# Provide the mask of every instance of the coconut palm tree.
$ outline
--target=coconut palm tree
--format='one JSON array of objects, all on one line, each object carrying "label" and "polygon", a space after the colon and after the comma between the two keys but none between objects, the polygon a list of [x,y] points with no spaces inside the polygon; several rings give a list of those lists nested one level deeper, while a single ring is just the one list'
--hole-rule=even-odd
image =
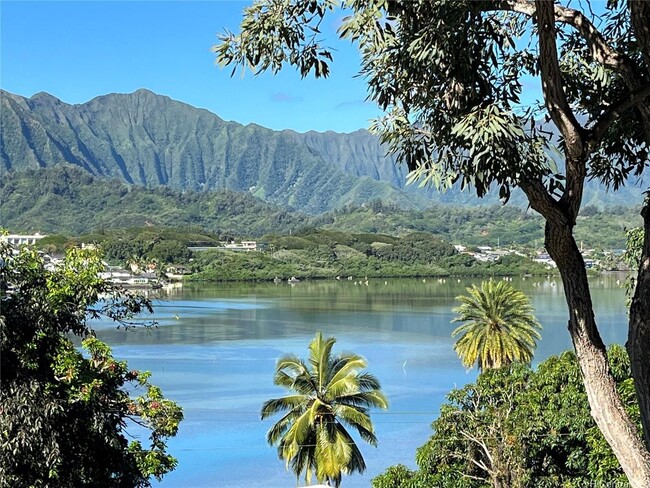
[{"label": "coconut palm tree", "polygon": [[276,368],[274,383],[290,391],[289,395],[265,402],[261,411],[261,418],[265,419],[279,412],[284,414],[267,433],[267,441],[272,445],[277,445],[278,455],[299,478],[304,472],[306,482],[310,483],[313,475],[321,482],[327,482],[338,487],[343,474],[365,471],[366,466],[362,455],[348,428],[356,430],[362,439],[376,447],[377,441],[369,414],[370,407],[387,408],[387,399],[380,390],[380,382],[372,375],[363,371],[368,365],[362,356],[350,353],[341,353],[333,357],[331,351],[336,341],[333,337],[324,339],[320,331],[309,345],[309,357],[307,362],[294,355],[286,355],[279,359]]},{"label": "coconut palm tree", "polygon": [[541,326],[534,316],[534,310],[525,294],[514,288],[506,281],[497,282],[491,280],[481,283],[480,289],[475,285],[467,289],[468,295],[459,296],[460,306],[452,310],[459,315],[452,322],[465,322],[452,332],[452,337],[460,336],[454,347],[466,368],[478,363],[479,370],[505,366],[515,361],[527,363],[532,360],[536,342],[540,337]]}]

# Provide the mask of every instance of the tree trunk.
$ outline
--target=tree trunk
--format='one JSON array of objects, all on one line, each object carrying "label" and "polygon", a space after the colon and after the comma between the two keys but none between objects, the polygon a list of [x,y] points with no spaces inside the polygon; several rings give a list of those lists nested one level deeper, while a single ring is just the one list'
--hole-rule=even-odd
[{"label": "tree trunk", "polygon": [[650,202],[646,202],[642,212],[644,220],[644,239],[640,265],[638,272],[635,292],[630,309],[630,319],[628,337],[626,347],[630,357],[632,373],[640,409],[645,443],[648,450],[650,450]]},{"label": "tree trunk", "polygon": [[[650,453],[646,448],[638,435],[636,427],[625,411],[616,389],[615,383],[609,369],[605,345],[600,336],[596,325],[584,261],[575,242],[572,231],[572,224],[566,221],[559,223],[548,219],[546,226],[546,249],[557,265],[562,277],[566,300],[570,314],[568,327],[581,369],[592,415],[598,427],[611,447],[633,488],[650,488]],[[643,354],[648,354],[647,349]]]}]

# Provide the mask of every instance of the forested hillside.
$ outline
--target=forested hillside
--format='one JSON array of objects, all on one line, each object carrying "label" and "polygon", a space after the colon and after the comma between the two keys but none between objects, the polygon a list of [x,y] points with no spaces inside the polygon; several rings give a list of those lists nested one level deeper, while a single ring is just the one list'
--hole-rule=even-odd
[{"label": "forested hillside", "polygon": [[14,172],[3,175],[0,185],[0,225],[13,231],[22,231],[76,235],[106,229],[160,225],[172,227],[195,226],[208,229],[218,234],[230,232],[236,235],[260,235],[271,231],[288,232],[292,229],[306,225],[307,219],[303,214],[293,213],[267,203],[246,193],[223,190],[213,192],[177,191],[164,187],[153,189],[127,184],[121,181],[98,178],[72,165],[58,165],[52,168]]},{"label": "forested hillside", "polygon": [[[83,105],[68,105],[49,95],[42,93],[28,99],[2,91],[1,173],[54,166],[65,162],[76,165],[96,176],[120,179],[127,183],[150,187],[165,186],[179,190],[202,191],[228,189],[248,192],[268,202],[312,213],[378,198],[388,199],[404,207],[411,207],[426,202],[406,195],[391,185],[392,181],[380,182],[369,176],[347,173],[331,160],[327,161],[305,143],[303,135],[290,131],[275,132],[253,124],[245,126],[223,120],[211,113],[144,90],[127,95],[115,94],[98,97]],[[337,145],[337,136],[329,144]],[[353,140],[348,147],[357,145]]]},{"label": "forested hillside", "polygon": [[[346,205],[359,205],[379,199],[406,209],[422,209],[434,202],[479,205],[499,204],[495,195],[479,200],[470,193],[453,189],[443,193],[406,184],[406,170],[395,165],[394,157],[387,157],[377,137],[364,130],[347,134],[309,132],[301,134],[289,130],[273,131],[254,124],[245,126],[223,120],[214,114],[145,90],[129,94],[108,94],[79,105],[71,105],[43,92],[28,99],[0,90],[0,174],[5,178],[6,173],[70,163],[97,177],[112,178],[150,188],[163,186],[182,191],[209,191],[227,189],[249,193],[269,203],[311,214],[338,209]],[[633,187],[611,194],[594,182],[585,191],[585,204],[602,207],[615,204],[634,205],[641,201],[641,190]],[[511,203],[522,205],[522,196],[515,191]]]},{"label": "forested hillside", "polygon": [[[289,211],[267,203],[247,193],[224,190],[213,192],[179,191],[164,187],[151,189],[96,177],[73,165],[58,165],[52,168],[6,173],[0,181],[0,225],[14,232],[35,232],[74,235],[121,228],[152,226],[201,229],[212,234],[258,238],[266,234],[295,234],[314,228],[334,229],[346,232],[402,236],[415,232],[424,232],[436,235],[450,242],[468,245],[527,245],[539,247],[543,246],[543,222],[536,213],[512,206],[469,207],[439,204],[420,210],[405,210],[393,203],[375,200],[359,205],[347,205],[336,211],[313,215]],[[637,210],[629,207],[613,207],[603,212],[594,206],[586,206],[578,220],[577,234],[584,246],[610,249],[624,247],[624,230],[642,224]]]}]

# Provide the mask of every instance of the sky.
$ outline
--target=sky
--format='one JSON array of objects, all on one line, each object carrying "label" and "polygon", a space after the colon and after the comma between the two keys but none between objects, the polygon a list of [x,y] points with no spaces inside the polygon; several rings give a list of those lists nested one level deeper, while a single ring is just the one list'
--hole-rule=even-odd
[{"label": "sky", "polygon": [[336,27],[342,16],[332,16],[323,31],[328,45],[336,49],[330,78],[324,79],[302,78],[290,67],[277,75],[263,74],[256,77],[249,71],[242,77],[239,73],[231,77],[231,68],[220,69],[210,48],[218,41],[217,35],[225,30],[238,31],[243,8],[252,2],[235,0],[191,1],[0,1],[0,88],[27,98],[44,91],[67,103],[78,104],[109,93],[130,93],[143,88],[210,111],[225,119],[245,124],[254,123],[276,130],[286,129],[348,132],[369,127],[370,120],[381,114],[374,103],[365,101],[366,89],[364,81],[356,76],[360,67],[358,51],[350,43],[336,39]]}]

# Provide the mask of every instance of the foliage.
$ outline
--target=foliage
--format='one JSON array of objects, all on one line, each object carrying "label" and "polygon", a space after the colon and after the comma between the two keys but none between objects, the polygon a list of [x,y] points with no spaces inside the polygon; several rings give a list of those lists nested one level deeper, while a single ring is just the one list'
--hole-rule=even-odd
[{"label": "foliage", "polygon": [[383,247],[377,254],[381,259],[391,260],[395,260],[408,263],[415,263],[432,262],[440,260],[441,258],[453,256],[457,253],[454,247],[429,234],[419,233],[408,235],[402,238],[396,243],[390,246]]},{"label": "foliage", "polygon": [[[136,242],[141,234],[152,233],[164,240],[171,239],[198,245],[210,245],[213,241],[247,237],[256,238],[269,233],[303,236],[302,230],[317,229],[355,234],[356,244],[377,242],[396,243],[395,236],[421,232],[431,233],[448,243],[471,245],[542,247],[543,243],[543,219],[531,212],[510,206],[487,206],[433,205],[427,208],[407,210],[391,205],[347,205],[336,211],[310,216],[265,204],[248,195],[231,192],[181,193],[167,189],[146,189],[91,177],[86,179],[82,170],[72,167],[61,167],[5,174],[0,185],[0,212],[3,224],[14,232],[57,232],[44,238],[38,246],[45,251],[63,253],[66,248],[81,242],[103,241],[107,256],[111,261],[122,262],[128,254],[128,250],[120,251],[117,242],[115,253],[107,248],[110,241]],[[638,213],[629,208],[611,206],[578,218],[576,236],[587,248],[622,249],[625,245],[624,230],[642,224]],[[66,189],[63,195],[55,196],[51,185]],[[145,198],[149,201],[146,212],[142,203]],[[54,206],[57,210],[55,219],[51,211]],[[354,245],[342,240],[338,244]]]},{"label": "foliage", "polygon": [[[132,229],[131,235],[114,231],[111,235],[95,241],[100,244],[109,262],[123,264],[134,260],[138,261],[151,261],[163,264],[176,264],[187,263],[192,256],[192,252],[187,247],[194,243],[189,240],[190,235],[181,236],[179,241],[169,230],[141,229],[145,231],[134,235]],[[215,245],[215,241],[206,236],[202,239],[209,239],[210,244]],[[87,240],[87,236],[80,239]]]},{"label": "foliage", "polygon": [[486,282],[482,282],[480,288],[475,285],[467,289],[467,295],[457,296],[462,305],[452,310],[458,315],[452,322],[464,322],[452,332],[452,337],[460,336],[453,348],[462,360],[464,366],[471,367],[477,362],[479,370],[500,368],[514,362],[531,363],[536,342],[540,337],[541,326],[534,316],[534,311],[527,296],[505,281],[496,282],[491,279]]},{"label": "foliage", "polygon": [[[419,210],[395,210],[383,212],[379,215],[366,208],[350,206],[337,212],[312,219],[313,225],[350,232],[372,229],[377,233],[392,235],[403,235],[408,233],[429,232],[450,243],[468,245],[511,246],[509,247],[524,246],[542,248],[544,240],[544,226],[543,219],[532,212],[509,206],[472,206],[448,205],[436,205]],[[641,224],[641,220],[637,211],[622,207],[610,207],[599,211],[594,216],[579,216],[576,228],[576,238],[588,248],[615,249],[622,249],[625,243],[624,232],[627,227]],[[333,220],[327,218],[333,215]]]},{"label": "foliage", "polygon": [[[419,488],[438,486],[442,488],[499,486],[506,487],[575,488],[583,486],[608,486],[619,482],[625,485],[625,478],[617,461],[592,419],[579,368],[574,353],[567,352],[545,360],[535,371],[520,362],[500,369],[483,371],[475,383],[452,391],[448,396],[448,402],[442,406],[439,418],[432,423],[433,435],[416,453],[419,470],[411,471],[399,466],[392,467],[372,481],[375,488]],[[608,357],[626,407],[635,420],[639,421],[638,406],[635,399],[628,358],[622,346],[612,346]]]},{"label": "foliage", "polygon": [[324,339],[320,331],[309,345],[310,355],[307,363],[295,355],[287,355],[279,358],[273,383],[290,391],[290,395],[268,401],[262,406],[261,419],[266,418],[280,412],[286,412],[267,434],[269,444],[278,446],[278,454],[299,478],[304,472],[308,484],[314,474],[319,482],[327,481],[338,487],[343,474],[365,471],[365,461],[353,438],[345,427],[355,429],[361,438],[372,445],[376,445],[377,441],[369,413],[370,408],[388,408],[388,403],[376,378],[363,370],[367,367],[366,359],[351,353],[343,353],[333,356],[331,351],[336,341],[333,337]]},{"label": "foliage", "polygon": [[507,255],[494,262],[481,262],[468,255],[457,254],[454,248],[435,237],[424,233],[414,233],[401,238],[380,235],[354,234],[313,229],[301,232],[299,236],[286,236],[270,235],[262,238],[266,251],[241,253],[224,250],[197,252],[191,265],[194,274],[188,279],[203,281],[270,280],[276,277],[287,279],[291,277],[308,278],[362,277],[366,278],[389,277],[494,276],[531,274],[546,275],[550,272],[545,266],[522,256]]},{"label": "foliage", "polygon": [[202,233],[218,235],[233,232],[237,235],[252,236],[272,231],[288,232],[305,224],[306,217],[297,213],[291,213],[276,206],[264,202],[247,193],[221,189],[213,192],[178,191],[167,188],[149,188],[93,177],[83,170],[71,165],[57,165],[51,168],[5,173],[0,182],[0,213],[2,217],[2,225],[13,230],[65,233],[76,235],[93,232],[98,235],[118,229],[153,226],[200,229]]},{"label": "foliage", "polygon": [[[115,360],[107,346],[95,338],[87,320],[103,317],[116,321],[118,325],[129,327],[137,314],[151,310],[151,304],[144,298],[113,287],[98,277],[98,272],[104,267],[97,252],[72,248],[68,250],[64,264],[52,271],[48,271],[38,253],[24,248],[16,256],[4,245],[0,253],[1,313],[0,319],[2,387],[0,398],[0,422],[3,426],[0,438],[0,477],[11,486],[150,486],[150,477],[158,479],[175,468],[176,460],[166,452],[166,439],[176,434],[182,415],[180,407],[163,397],[160,389],[149,382],[149,373],[129,370],[125,362]],[[149,434],[148,443],[128,440],[130,430],[135,427]],[[84,354],[74,347],[70,334],[83,338]]]},{"label": "foliage", "polygon": [[627,245],[626,243],[626,251],[624,257],[625,262],[632,270],[639,266],[641,260],[643,243],[643,228],[637,228],[631,229],[626,232]]},{"label": "foliage", "polygon": [[159,242],[154,245],[150,253],[150,257],[160,263],[187,263],[192,256],[192,253],[186,244],[180,241],[174,240],[166,240],[168,241]]},{"label": "foliage", "polygon": [[[650,7],[647,2],[613,0],[604,5],[602,15],[596,15],[589,0],[574,5],[570,2],[511,0],[442,0],[399,2],[348,0],[340,4],[350,12],[339,28],[339,36],[357,43],[361,54],[361,74],[368,83],[369,95],[386,114],[372,125],[393,155],[411,171],[409,180],[437,188],[449,188],[456,182],[475,191],[478,198],[495,188],[503,201],[509,200],[513,188],[521,188],[533,209],[545,219],[545,246],[565,282],[570,331],[597,424],[615,451],[633,486],[646,487],[650,481],[650,450],[635,433],[630,418],[622,410],[607,367],[607,353],[596,324],[587,276],[574,234],[587,180],[593,178],[616,191],[632,178],[641,176],[650,163],[650,36],[647,29]],[[339,3],[328,0],[258,1],[245,10],[240,34],[224,33],[214,50],[221,65],[250,67],[254,71],[279,71],[284,65],[292,65],[303,75],[328,76],[332,54],[320,36],[319,26]],[[629,349],[646,435],[650,432],[650,345],[648,304],[635,300],[631,308]],[[531,76],[539,80],[544,102],[531,107],[522,103],[522,91]],[[640,268],[635,297],[650,295],[649,269]]]},{"label": "foliage", "polygon": [[37,242],[37,248],[49,254],[53,254],[64,253],[67,248],[74,247],[75,242],[67,236],[63,234],[51,234],[45,236]]},{"label": "foliage", "polygon": [[[623,259],[627,266],[632,270],[638,269],[641,261],[643,247],[644,233],[643,228],[639,227],[631,229],[626,232],[626,250]],[[629,301],[633,295],[636,285],[636,277],[630,273],[626,278],[624,286]]]}]

